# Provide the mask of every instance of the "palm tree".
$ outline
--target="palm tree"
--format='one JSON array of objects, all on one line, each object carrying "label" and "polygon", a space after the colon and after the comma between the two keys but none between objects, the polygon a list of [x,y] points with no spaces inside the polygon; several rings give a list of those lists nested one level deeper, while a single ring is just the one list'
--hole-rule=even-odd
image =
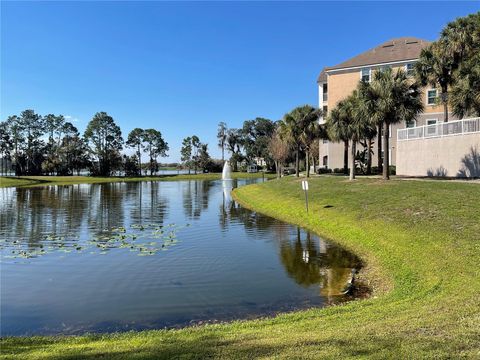
[{"label": "palm tree", "polygon": [[453,113],[461,118],[468,115],[480,115],[480,12],[452,21],[442,30],[440,38],[445,45],[449,57],[453,59],[458,67],[454,72],[454,81],[451,87],[449,102],[452,107]]},{"label": "palm tree", "polygon": [[370,118],[370,122],[374,128],[372,128],[370,133],[367,137],[368,141],[368,145],[367,145],[369,153],[368,162],[368,168],[367,173],[370,174],[371,172],[371,155],[372,141],[373,137],[377,136],[377,170],[379,174],[383,172],[382,142],[383,128],[383,118],[379,117],[375,117],[375,110],[376,112],[375,104],[372,97],[367,96],[371,90],[369,89],[370,85],[370,82],[364,81],[360,81],[357,89],[362,98],[361,105],[362,103],[362,108],[366,117]]},{"label": "palm tree", "polygon": [[458,62],[460,62],[472,52],[478,50],[480,39],[480,11],[457,19],[451,22],[442,30],[440,38],[443,41],[450,56],[454,58]]},{"label": "palm tree", "polygon": [[391,124],[399,123],[403,121],[408,122],[416,118],[417,115],[423,111],[423,103],[422,103],[418,84],[412,81],[402,69],[398,69],[394,72],[390,67],[380,71],[376,71],[373,75],[373,79],[369,87],[362,87],[361,101],[363,113],[370,119],[373,124],[383,124],[383,146],[384,152],[383,179],[389,179],[389,128]]},{"label": "palm tree", "polygon": [[299,177],[299,155],[301,144],[299,137],[300,135],[300,126],[298,126],[296,119],[289,113],[285,114],[283,118],[279,124],[279,133],[282,140],[289,144],[291,148],[295,151],[295,166],[296,176]]},{"label": "palm tree", "polygon": [[358,142],[370,134],[372,126],[363,108],[362,99],[357,89],[352,94],[345,99],[339,102],[336,107],[332,110],[331,115],[327,120],[327,126],[330,137],[335,140],[340,139],[340,136],[351,141],[350,180],[354,180],[356,175],[356,165],[355,161],[356,157],[356,147]]},{"label": "palm tree", "polygon": [[318,122],[318,120],[321,115],[321,110],[315,108],[309,105],[304,105],[296,108],[286,114],[280,123],[280,133],[283,139],[291,144],[295,151],[296,162],[295,166],[296,170],[296,176],[299,177],[299,155],[302,147],[309,138],[315,132],[313,122]]},{"label": "palm tree", "polygon": [[331,110],[327,118],[326,123],[326,127],[328,136],[332,141],[343,142],[344,144],[344,174],[347,175],[348,173],[348,161],[349,141],[350,135],[348,131],[348,123],[349,119],[345,117],[345,113],[341,110],[344,106],[344,100],[341,100],[336,106],[335,108]]},{"label": "palm tree", "polygon": [[454,71],[458,66],[458,62],[449,50],[445,40],[441,39],[432,43],[426,48],[421,51],[419,59],[415,66],[417,80],[424,86],[429,85],[433,87],[439,86],[441,91],[440,97],[440,101],[443,105],[444,111],[444,121],[448,123],[448,89],[454,82]]},{"label": "palm tree", "polygon": [[302,145],[305,150],[306,160],[306,176],[309,177],[310,175],[310,161],[311,149],[313,142],[318,141],[321,137],[325,137],[324,128],[320,125],[319,120],[322,114],[322,110],[312,108],[308,116],[306,116],[303,122],[302,126],[302,130],[300,138]]},{"label": "palm tree", "polygon": [[221,148],[222,152],[222,163],[224,160],[224,153],[227,137],[227,133],[228,129],[227,128],[227,124],[224,122],[220,122],[218,125],[217,136],[218,142],[218,146]]}]

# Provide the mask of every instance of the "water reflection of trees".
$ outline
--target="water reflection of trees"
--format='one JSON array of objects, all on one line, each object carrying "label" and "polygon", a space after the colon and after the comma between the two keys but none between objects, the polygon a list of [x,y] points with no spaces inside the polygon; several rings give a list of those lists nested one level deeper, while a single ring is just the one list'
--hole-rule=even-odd
[{"label": "water reflection of trees", "polygon": [[8,189],[10,192],[9,196],[3,197],[5,201],[0,218],[0,229],[2,237],[7,240],[12,240],[23,241],[34,246],[48,234],[66,234],[77,233],[83,221],[85,215],[85,211],[88,207],[88,197],[78,184],[72,186],[46,187],[31,189]]},{"label": "water reflection of trees", "polygon": [[280,243],[280,256],[282,263],[290,277],[294,279],[300,285],[307,287],[318,284],[323,295],[332,296],[340,295],[344,289],[351,276],[352,268],[360,268],[360,261],[355,255],[336,245],[329,243],[297,228],[295,236],[288,239],[282,239]]},{"label": "water reflection of trees", "polygon": [[104,231],[124,224],[124,205],[125,195],[123,183],[106,183],[108,184],[94,185],[90,186],[88,191],[90,199],[90,203],[88,209],[88,225],[89,229],[92,234],[100,235]]},{"label": "water reflection of trees", "polygon": [[203,211],[208,209],[210,192],[212,188],[215,184],[211,181],[187,181],[181,183],[182,189],[182,195],[183,207],[185,216],[191,219],[198,219]]},{"label": "water reflection of trees", "polygon": [[166,194],[162,193],[162,184],[158,182],[131,182],[125,184],[126,188],[125,191],[129,206],[125,208],[130,213],[131,222],[136,224],[147,223],[153,223],[162,224],[167,214],[169,205],[169,198]]},{"label": "water reflection of trees", "polygon": [[220,225],[223,230],[227,229],[230,223],[235,222],[241,223],[247,231],[255,233],[269,231],[275,233],[275,238],[278,244],[280,260],[287,274],[298,284],[305,287],[317,285],[320,287],[320,293],[329,298],[341,295],[351,277],[352,269],[358,269],[361,265],[360,260],[355,255],[336,245],[325,241],[307,231],[284,224],[270,217],[244,209],[233,201],[224,202],[220,206]]},{"label": "water reflection of trees", "polygon": [[[19,240],[34,248],[44,239],[46,234],[63,235],[71,234],[94,237],[105,230],[134,223],[163,223],[169,208],[169,202],[175,193],[171,186],[162,193],[162,182],[132,182],[126,183],[89,184],[65,186],[54,186],[29,189],[1,189],[0,220],[0,238],[10,241]],[[328,243],[309,233],[280,222],[272,218],[244,209],[232,200],[230,193],[232,188],[237,186],[237,182],[222,183],[222,194],[218,194],[218,182],[202,181],[189,181],[175,184],[181,192],[183,209],[185,216],[192,219],[200,218],[202,212],[208,209],[209,201],[221,195],[222,199],[219,203],[219,225],[222,230],[227,230],[230,224],[241,224],[248,233],[263,239],[262,233],[273,233],[278,246],[279,256],[287,274],[297,283],[306,287],[319,284],[322,294],[329,296],[338,295],[350,277],[351,269],[359,267],[359,261],[354,255],[337,246]]]},{"label": "water reflection of trees", "polygon": [[9,241],[19,241],[35,248],[47,235],[62,236],[66,241],[70,237],[78,237],[86,230],[88,236],[95,236],[107,229],[124,226],[127,218],[133,223],[137,223],[141,220],[154,223],[162,223],[168,210],[168,197],[161,195],[159,182],[144,183],[137,183],[82,184],[66,186],[52,186],[27,189],[16,189],[10,188],[1,190],[2,202],[0,209],[0,238]]}]

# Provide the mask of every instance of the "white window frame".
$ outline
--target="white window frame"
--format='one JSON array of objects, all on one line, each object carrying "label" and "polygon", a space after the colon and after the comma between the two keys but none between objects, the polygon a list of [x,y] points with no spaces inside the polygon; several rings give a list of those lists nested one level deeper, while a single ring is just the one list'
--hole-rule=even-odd
[{"label": "white window frame", "polygon": [[426,90],[426,105],[429,106],[433,106],[437,105],[437,103],[436,101],[432,104],[429,103],[429,93],[430,91],[434,91],[436,92],[435,101],[438,97],[438,90],[435,88],[431,88]]},{"label": "white window frame", "polygon": [[368,82],[371,82],[372,74],[372,69],[369,67],[364,67],[366,68],[361,68],[360,71],[360,80],[363,80],[363,72],[364,70],[368,70],[369,75],[368,73],[369,78]]},{"label": "white window frame", "polygon": [[[438,131],[438,127],[434,127],[432,132],[432,128],[428,127],[431,125],[438,125],[439,123],[439,119],[437,118],[429,118],[425,119],[425,127],[426,125],[425,131],[428,136],[436,136]],[[430,121],[435,121],[435,123],[433,124],[429,124],[428,122]]]},{"label": "white window frame", "polygon": [[414,73],[414,68],[411,69],[412,73],[410,75],[409,73],[408,66],[411,65],[413,67],[414,65],[416,63],[411,62],[406,64],[405,65],[405,72],[407,75],[408,76],[412,76],[414,75],[413,71]]},{"label": "white window frame", "polygon": [[[410,128],[415,127],[417,127],[417,121],[416,119],[410,121],[413,121],[414,125],[415,126],[410,127]],[[405,122],[405,128],[409,128],[408,125],[407,127],[407,122]]]}]

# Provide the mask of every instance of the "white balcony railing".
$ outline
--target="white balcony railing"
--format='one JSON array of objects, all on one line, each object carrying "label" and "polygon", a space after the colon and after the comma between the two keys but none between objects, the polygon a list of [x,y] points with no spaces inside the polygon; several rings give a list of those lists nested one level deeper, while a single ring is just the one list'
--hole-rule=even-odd
[{"label": "white balcony railing", "polygon": [[472,118],[435,124],[402,129],[397,129],[397,141],[439,137],[480,132],[480,118]]}]

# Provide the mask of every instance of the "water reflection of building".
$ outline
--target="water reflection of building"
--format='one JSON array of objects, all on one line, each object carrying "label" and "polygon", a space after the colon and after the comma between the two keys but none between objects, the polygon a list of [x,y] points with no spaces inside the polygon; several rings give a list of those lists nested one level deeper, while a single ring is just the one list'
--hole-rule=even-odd
[{"label": "water reflection of building", "polygon": [[317,285],[320,287],[320,294],[328,298],[329,301],[343,294],[347,285],[351,278],[352,269],[358,267],[360,263],[357,257],[336,245],[330,244],[319,238],[297,228],[294,235],[280,240],[280,256],[282,263],[290,277],[294,279],[296,283],[305,287]]}]

